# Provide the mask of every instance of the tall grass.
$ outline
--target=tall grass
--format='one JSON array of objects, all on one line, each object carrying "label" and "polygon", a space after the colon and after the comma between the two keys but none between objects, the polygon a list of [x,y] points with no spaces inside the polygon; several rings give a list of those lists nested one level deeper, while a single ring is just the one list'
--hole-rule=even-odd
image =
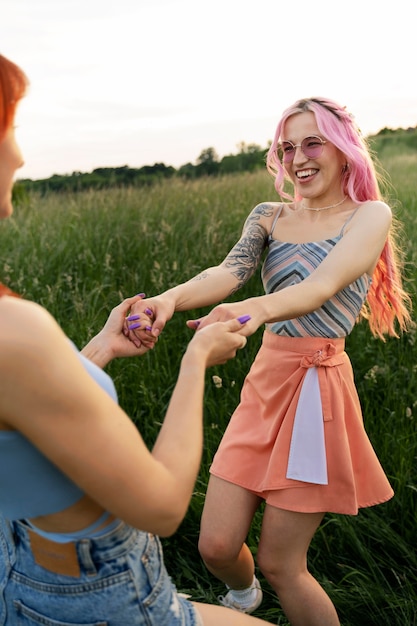
[{"label": "tall grass", "polygon": [[[64,330],[80,346],[101,326],[110,310],[121,298],[144,290],[150,296],[181,282],[207,266],[218,263],[238,237],[249,210],[260,201],[276,198],[271,179],[261,172],[189,182],[171,180],[147,189],[124,189],[67,195],[31,196],[26,204],[16,208],[16,216],[0,227],[0,278],[14,289],[45,306],[59,320]],[[384,343],[372,338],[366,326],[359,324],[348,341],[348,350],[353,364],[368,433],[397,494],[391,502],[362,512],[356,517],[327,515],[310,548],[310,569],[335,602],[344,626],[409,626],[417,624],[416,485],[416,434],[417,390],[415,332]],[[201,470],[189,511],[177,535],[164,541],[168,568],[180,590],[191,593],[195,599],[213,602],[224,587],[206,571],[197,553],[198,532],[210,461],[232,412],[238,402],[241,385],[261,342],[260,329],[233,361],[208,371],[205,399],[205,446]],[[118,388],[120,402],[135,422],[149,446],[153,443],[166,409],[176,379],[180,358],[191,335],[184,320],[202,314],[202,310],[190,313],[177,313],[167,326],[155,349],[140,359],[113,362],[108,369]],[[416,274],[417,192],[412,183],[416,180],[417,158],[399,156],[384,162],[397,191],[391,202],[404,224],[408,285],[415,303]],[[262,577],[266,598],[256,614],[276,624],[288,624],[274,594]],[[262,292],[259,271],[235,297],[240,299]],[[256,516],[247,542],[255,554],[262,520],[261,511]],[[212,375],[220,377],[222,386],[214,385]]]}]

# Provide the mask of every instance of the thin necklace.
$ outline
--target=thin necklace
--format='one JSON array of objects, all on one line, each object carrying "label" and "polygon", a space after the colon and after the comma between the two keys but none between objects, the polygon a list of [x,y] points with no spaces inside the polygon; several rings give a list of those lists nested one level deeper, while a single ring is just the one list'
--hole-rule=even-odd
[{"label": "thin necklace", "polygon": [[329,205],[328,206],[315,208],[316,207],[308,207],[304,205],[304,202],[301,203],[301,208],[306,210],[313,211],[321,211],[329,209],[334,208],[342,204],[347,198],[347,196],[345,196],[342,200],[335,204]]}]

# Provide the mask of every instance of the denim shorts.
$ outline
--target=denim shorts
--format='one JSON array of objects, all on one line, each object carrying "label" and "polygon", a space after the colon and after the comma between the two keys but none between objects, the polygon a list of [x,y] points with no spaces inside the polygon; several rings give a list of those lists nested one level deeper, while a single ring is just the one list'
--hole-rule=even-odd
[{"label": "denim shorts", "polygon": [[121,521],[117,527],[105,534],[93,539],[83,539],[72,543],[78,571],[76,575],[58,574],[37,563],[30,544],[31,531],[26,524],[19,522],[6,522],[0,515],[0,626],[202,626],[201,618],[192,603],[178,594],[164,566],[161,543],[158,537],[132,528]]}]

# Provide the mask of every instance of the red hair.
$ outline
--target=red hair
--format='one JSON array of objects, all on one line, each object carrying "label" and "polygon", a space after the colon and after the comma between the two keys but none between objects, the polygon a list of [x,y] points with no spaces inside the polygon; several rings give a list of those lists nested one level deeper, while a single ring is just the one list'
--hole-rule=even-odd
[{"label": "red hair", "polygon": [[0,283],[0,297],[5,296],[21,297],[18,294],[14,292],[4,284]]},{"label": "red hair", "polygon": [[0,140],[13,123],[17,105],[26,92],[28,85],[28,80],[24,72],[14,63],[2,55],[0,55]]},{"label": "red hair", "polygon": [[[15,64],[2,55],[0,55],[0,142],[8,129],[13,125],[17,105],[26,92],[28,84],[28,80],[24,72]],[[6,286],[0,283],[0,297],[5,295],[18,297],[20,296]]]},{"label": "red hair", "polygon": [[[285,171],[279,159],[277,150],[285,122],[291,116],[308,111],[315,115],[317,125],[324,138],[332,143],[345,155],[348,167],[344,169],[341,178],[341,191],[359,204],[371,200],[382,200],[379,182],[384,182],[377,172],[374,164],[378,160],[371,153],[368,146],[352,116],[346,109],[334,101],[327,98],[309,98],[300,100],[285,110],[278,124],[273,142],[267,156],[267,170],[275,178],[275,189],[281,197],[294,200],[292,196],[284,191]],[[396,224],[394,220],[373,275],[367,299],[361,313],[367,320],[374,336],[384,339],[384,335],[397,336],[396,321],[401,331],[406,331],[410,322],[411,299],[403,287],[399,246],[397,242]]]}]

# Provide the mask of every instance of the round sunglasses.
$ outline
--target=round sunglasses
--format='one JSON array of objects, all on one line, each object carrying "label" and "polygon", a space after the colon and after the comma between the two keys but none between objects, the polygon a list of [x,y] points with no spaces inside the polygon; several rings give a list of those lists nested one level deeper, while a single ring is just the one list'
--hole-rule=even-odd
[{"label": "round sunglasses", "polygon": [[279,144],[277,149],[280,160],[284,163],[289,163],[293,161],[296,152],[296,148],[300,148],[305,156],[310,159],[315,159],[321,156],[324,144],[328,142],[317,136],[309,136],[304,138],[300,144],[294,144],[290,141],[284,141],[280,144]]}]

